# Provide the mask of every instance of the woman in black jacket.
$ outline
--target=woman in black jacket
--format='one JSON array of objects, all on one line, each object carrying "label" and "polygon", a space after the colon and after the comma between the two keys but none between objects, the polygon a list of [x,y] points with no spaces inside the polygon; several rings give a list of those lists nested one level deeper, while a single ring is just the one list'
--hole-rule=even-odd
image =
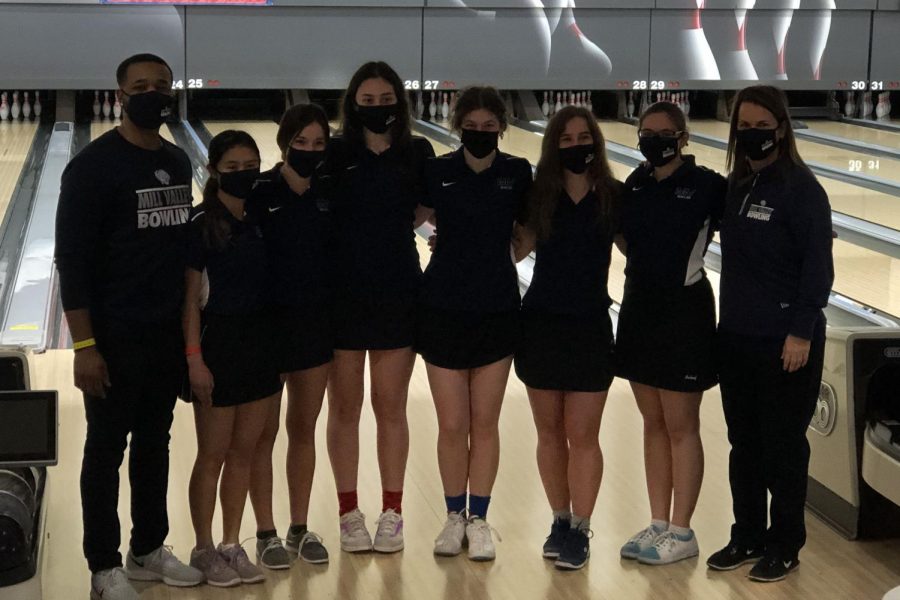
[{"label": "woman in black jacket", "polygon": [[[758,559],[749,576],[755,581],[778,581],[799,565],[798,552],[805,542],[804,510],[810,449],[805,434],[814,410],[823,367],[825,332],[825,308],[834,277],[830,204],[824,190],[798,154],[784,94],[772,86],[752,86],[741,91],[735,101],[728,147],[729,193],[720,235],[723,256],[720,301],[720,382],[731,450],[730,479],[735,520],[728,545],[708,559],[709,567],[724,571]],[[771,493],[770,525],[767,531],[767,491]]]}]

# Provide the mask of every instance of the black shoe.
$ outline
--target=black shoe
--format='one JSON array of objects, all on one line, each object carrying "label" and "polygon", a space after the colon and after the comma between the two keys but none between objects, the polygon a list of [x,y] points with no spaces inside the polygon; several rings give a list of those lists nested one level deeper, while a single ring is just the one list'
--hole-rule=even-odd
[{"label": "black shoe", "polygon": [[759,582],[775,582],[785,579],[786,575],[799,567],[799,560],[796,558],[786,558],[776,555],[767,555],[760,559],[757,563],[750,571],[748,576],[751,580]]},{"label": "black shoe", "polygon": [[549,559],[557,559],[559,556],[565,542],[566,536],[570,529],[570,520],[555,519],[551,527],[550,535],[547,537],[543,547],[543,557]]},{"label": "black shoe", "polygon": [[745,564],[757,561],[763,557],[764,553],[762,548],[749,548],[741,546],[733,542],[729,542],[727,546],[711,555],[707,561],[707,566],[712,569],[722,571],[727,571],[735,569]]},{"label": "black shoe", "polygon": [[565,570],[577,570],[582,568],[586,563],[590,554],[588,532],[580,529],[569,529],[565,541],[555,565],[558,569]]}]

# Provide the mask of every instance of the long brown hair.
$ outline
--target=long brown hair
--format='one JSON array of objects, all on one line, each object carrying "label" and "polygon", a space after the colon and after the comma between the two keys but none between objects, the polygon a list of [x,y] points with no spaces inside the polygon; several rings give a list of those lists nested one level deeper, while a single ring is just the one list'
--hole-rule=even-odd
[{"label": "long brown hair", "polygon": [[397,101],[396,120],[390,125],[391,145],[398,148],[405,149],[411,144],[411,125],[409,101],[403,82],[393,68],[383,61],[372,61],[364,64],[354,73],[343,96],[341,107],[341,134],[351,145],[359,147],[365,144],[363,126],[357,114],[356,95],[359,88],[365,80],[381,78],[388,82],[393,88]]},{"label": "long brown hair", "polygon": [[740,107],[745,102],[757,105],[769,111],[774,116],[783,135],[777,147],[778,158],[776,162],[786,166],[791,165],[808,169],[799,154],[788,108],[788,101],[783,91],[773,86],[763,85],[755,85],[740,90],[736,97],[731,117],[726,162],[730,183],[742,180],[751,174],[751,170],[746,155],[736,142]]},{"label": "long brown hair", "polygon": [[[221,250],[225,247],[231,232],[229,222],[227,218],[228,209],[218,197],[219,187],[219,178],[210,176],[207,180],[203,192],[203,200],[199,206],[205,213],[202,230],[203,240],[206,247]],[[228,151],[236,147],[245,147],[251,149],[258,157],[260,153],[257,144],[251,135],[244,131],[238,130],[226,130],[215,136],[210,142],[208,152],[208,165],[211,170],[218,172],[218,165]]]},{"label": "long brown hair", "polygon": [[608,223],[612,233],[616,225],[620,185],[613,175],[607,159],[604,137],[594,117],[588,109],[581,107],[567,106],[555,114],[549,121],[543,139],[541,157],[537,166],[535,180],[528,198],[527,224],[535,233],[540,240],[548,239],[552,231],[552,223],[564,186],[563,167],[559,155],[560,140],[570,120],[577,118],[585,119],[593,139],[595,159],[589,166],[588,173],[598,200],[598,225],[604,222]]}]

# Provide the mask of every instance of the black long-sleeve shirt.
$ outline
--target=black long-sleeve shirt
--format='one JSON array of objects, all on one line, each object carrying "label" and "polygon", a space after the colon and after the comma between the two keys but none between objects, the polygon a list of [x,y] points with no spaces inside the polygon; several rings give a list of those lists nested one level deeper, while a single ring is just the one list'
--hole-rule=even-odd
[{"label": "black long-sleeve shirt", "polygon": [[183,297],[186,233],[191,203],[191,166],[187,154],[165,140],[159,150],[145,150],[126,141],[117,130],[112,130],[91,143],[70,162],[63,174],[57,212],[55,258],[59,273],[62,302],[65,310],[89,309],[92,319],[110,318],[141,323],[158,323],[178,318]]},{"label": "black long-sleeve shirt", "polygon": [[802,167],[782,165],[775,163],[730,188],[720,233],[722,253],[720,305],[720,329],[728,332],[759,337],[785,337],[789,334],[804,339],[811,339],[816,325],[824,316],[822,310],[827,304],[834,278],[831,211],[826,192],[810,171]]}]

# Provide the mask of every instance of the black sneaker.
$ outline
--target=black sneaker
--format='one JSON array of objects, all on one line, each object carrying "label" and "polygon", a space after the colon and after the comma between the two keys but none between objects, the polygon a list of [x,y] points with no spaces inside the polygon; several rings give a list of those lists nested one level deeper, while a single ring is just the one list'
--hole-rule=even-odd
[{"label": "black sneaker", "polygon": [[774,582],[782,580],[791,572],[797,569],[800,565],[798,558],[790,558],[786,559],[777,555],[767,555],[760,559],[757,563],[750,571],[748,576],[751,580],[759,582]]},{"label": "black sneaker", "polygon": [[543,557],[549,559],[556,559],[558,558],[566,540],[566,536],[569,531],[571,526],[569,520],[555,519],[551,527],[550,535],[547,537],[543,547]]},{"label": "black sneaker", "polygon": [[588,532],[580,529],[570,529],[566,536],[565,541],[555,565],[558,569],[565,570],[577,570],[582,568],[586,563],[590,554]]},{"label": "black sneaker", "polygon": [[763,557],[764,553],[761,548],[747,548],[739,545],[733,542],[729,542],[727,546],[713,554],[707,559],[707,566],[712,569],[722,571],[726,571],[733,570],[745,564],[757,561]]}]

